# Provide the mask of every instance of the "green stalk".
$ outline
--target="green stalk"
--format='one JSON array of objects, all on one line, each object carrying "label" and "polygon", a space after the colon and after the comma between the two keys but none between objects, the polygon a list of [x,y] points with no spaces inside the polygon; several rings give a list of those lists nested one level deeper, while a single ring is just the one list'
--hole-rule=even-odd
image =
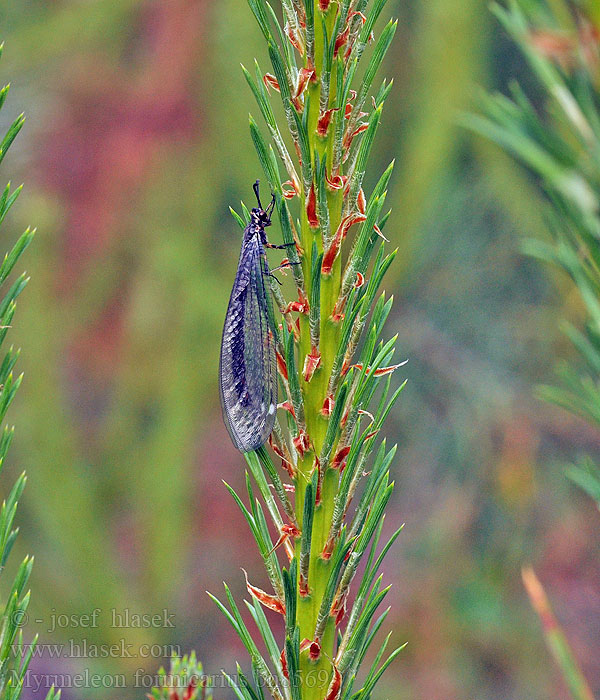
[{"label": "green stalk", "polygon": [[[320,280],[320,343],[321,363],[310,382],[303,381],[303,391],[306,410],[308,431],[313,443],[314,453],[310,458],[303,461],[300,471],[300,479],[303,483],[297,494],[298,511],[305,496],[305,484],[314,466],[314,456],[320,454],[327,429],[327,422],[321,411],[326,395],[328,382],[336,352],[339,336],[339,324],[332,323],[330,318],[340,291],[341,264],[339,256],[330,275]],[[298,592],[298,624],[300,631],[300,639],[313,639],[318,614],[330,574],[331,560],[322,559],[321,554],[325,547],[333,515],[334,501],[338,486],[336,473],[329,468],[323,476],[320,504],[315,508],[310,555],[309,578],[309,596],[305,597]],[[311,661],[309,650],[304,651],[300,658],[301,679],[305,679],[303,693],[305,700],[316,700],[323,696],[323,688],[328,686],[332,675],[331,660],[334,656],[335,637],[333,620],[329,619],[321,644],[321,654],[317,662]],[[315,31],[315,82],[309,88],[309,141],[311,152],[322,158],[327,156],[332,141],[331,130],[325,140],[317,136],[317,123],[319,116],[319,102],[325,46],[322,32]],[[306,221],[306,236],[303,240],[304,251],[310,250],[315,240],[318,252],[323,252],[322,232],[319,228],[313,232]],[[330,209],[330,230],[334,233],[340,223],[341,211],[341,196],[339,198],[338,206]],[[325,25],[330,32],[333,28],[335,17],[332,5],[325,18]],[[303,332],[301,342],[301,350],[305,358],[310,349],[310,344],[304,339],[308,336]],[[335,104],[337,96],[335,83],[332,79],[328,104]],[[319,16],[318,0],[315,0],[315,17]],[[306,206],[306,196],[303,202],[303,211]],[[327,203],[331,205],[332,196]]]}]

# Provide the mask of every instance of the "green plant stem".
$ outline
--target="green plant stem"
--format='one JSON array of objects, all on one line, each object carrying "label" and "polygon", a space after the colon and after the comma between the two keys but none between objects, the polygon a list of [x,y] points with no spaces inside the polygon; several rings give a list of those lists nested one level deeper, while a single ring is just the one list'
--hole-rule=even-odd
[{"label": "green plant stem", "polygon": [[[321,453],[329,421],[321,412],[327,393],[328,383],[339,339],[339,324],[330,320],[341,289],[341,259],[338,255],[330,275],[321,277],[320,320],[320,365],[309,382],[302,381],[307,427],[314,451],[309,453],[300,461],[296,486],[296,509],[298,521],[301,523],[307,484],[310,480],[315,464],[315,457]],[[300,639],[313,640],[317,619],[331,570],[331,560],[321,556],[327,541],[333,515],[334,501],[338,488],[338,472],[325,466],[320,496],[314,515],[309,570],[309,596],[304,596],[298,591],[297,619],[300,631]],[[316,662],[310,661],[308,649],[301,654],[300,670],[303,687],[303,700],[318,700],[323,697],[331,679],[335,639],[334,619],[330,618],[320,643],[322,652]],[[315,27],[315,65],[316,81],[308,87],[309,102],[308,127],[310,147],[314,165],[315,154],[331,163],[333,130],[329,130],[327,138],[323,139],[317,136],[317,122],[319,118],[319,102],[323,56],[325,49],[321,27]],[[310,229],[306,215],[306,192],[301,199],[302,221],[302,240],[305,256],[309,256],[315,241],[319,253],[323,252],[322,231]],[[335,232],[341,220],[342,204],[342,192],[327,190],[331,232]],[[311,349],[308,320],[304,317],[301,321],[300,356],[300,368]],[[328,32],[332,32],[335,19],[333,4],[324,19]],[[329,105],[335,104],[335,74],[332,70]],[[305,266],[305,279],[310,280],[310,260]],[[315,17],[319,17],[318,2],[315,1]],[[307,292],[310,298],[310,287]]]}]

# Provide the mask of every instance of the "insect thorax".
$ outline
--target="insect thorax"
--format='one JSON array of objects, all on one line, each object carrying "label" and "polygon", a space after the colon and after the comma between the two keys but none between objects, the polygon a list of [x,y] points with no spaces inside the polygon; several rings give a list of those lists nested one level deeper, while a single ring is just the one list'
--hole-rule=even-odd
[{"label": "insect thorax", "polygon": [[253,220],[252,220],[245,229],[244,238],[244,243],[252,239],[252,238],[257,237],[263,245],[267,242],[266,235],[264,228],[264,225]]}]

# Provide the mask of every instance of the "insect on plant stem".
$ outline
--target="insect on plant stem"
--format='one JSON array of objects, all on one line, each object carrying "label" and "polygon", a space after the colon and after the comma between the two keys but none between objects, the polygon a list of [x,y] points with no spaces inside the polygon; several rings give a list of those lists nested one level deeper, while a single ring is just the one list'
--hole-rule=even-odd
[{"label": "insect on plant stem", "polygon": [[[246,583],[253,601],[250,610],[268,653],[263,657],[227,588],[229,610],[217,601],[249,652],[255,677],[278,700],[368,700],[377,680],[398,651],[382,662],[385,642],[361,690],[354,689],[358,667],[384,618],[374,614],[387,592],[376,572],[391,541],[377,557],[384,510],[393,489],[388,470],[394,454],[378,436],[384,421],[402,389],[389,393],[395,338],[385,343],[379,339],[392,302],[378,289],[395,254],[385,253],[383,231],[388,216],[383,210],[391,165],[368,197],[362,189],[366,166],[390,84],[371,87],[397,26],[390,20],[372,50],[366,50],[386,0],[282,0],[284,24],[267,0],[247,0],[266,41],[273,73],[264,73],[256,63],[256,78],[243,70],[274,143],[268,145],[252,115],[249,129],[260,162],[275,195],[265,210],[261,204],[257,181],[254,186],[258,206],[236,218],[244,230],[241,252],[225,320],[220,357],[220,393],[225,421],[235,446],[244,453],[249,470],[246,481],[249,507],[230,489],[255,538],[274,592]],[[266,248],[288,248],[290,256],[280,267],[292,266],[297,298],[287,301],[267,263]],[[293,150],[288,150],[270,102],[278,92]],[[260,605],[280,614],[285,618],[285,640],[278,639]],[[265,232],[276,209],[285,245],[269,244]],[[364,555],[369,560],[353,602],[350,589]],[[236,688],[237,698],[252,700],[262,696],[243,683]],[[265,442],[282,462],[280,472],[271,460]],[[281,326],[276,325],[271,294],[280,313]],[[365,71],[356,69],[363,55],[369,56]],[[285,397],[278,406],[278,381]],[[283,183],[281,164],[289,179]],[[356,493],[356,509],[349,508]],[[266,523],[267,510],[274,528]],[[284,551],[288,562],[279,563]]]},{"label": "insect on plant stem", "polygon": [[257,179],[253,186],[258,206],[252,209],[250,221],[245,229],[239,261],[226,315],[221,348],[219,378],[221,402],[226,425],[236,447],[243,452],[250,452],[259,448],[267,441],[273,429],[277,407],[277,377],[275,347],[275,338],[277,330],[272,323],[273,314],[271,301],[265,281],[272,273],[269,269],[265,248],[285,249],[287,244],[278,246],[269,243],[264,229],[271,225],[271,218],[275,202],[275,195],[265,210],[260,202],[259,183]]}]

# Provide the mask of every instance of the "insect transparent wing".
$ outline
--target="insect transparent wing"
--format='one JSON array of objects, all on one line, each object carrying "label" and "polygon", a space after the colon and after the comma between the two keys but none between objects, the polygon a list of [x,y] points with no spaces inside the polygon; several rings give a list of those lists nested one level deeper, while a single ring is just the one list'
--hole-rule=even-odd
[{"label": "insect transparent wing", "polygon": [[244,242],[226,317],[221,350],[220,375],[221,400],[226,424],[236,447],[242,451],[250,451],[259,447],[267,441],[274,424],[277,400],[276,367],[274,345],[268,319],[269,302],[262,265],[267,265],[262,256],[262,247],[257,237],[253,235]]}]

